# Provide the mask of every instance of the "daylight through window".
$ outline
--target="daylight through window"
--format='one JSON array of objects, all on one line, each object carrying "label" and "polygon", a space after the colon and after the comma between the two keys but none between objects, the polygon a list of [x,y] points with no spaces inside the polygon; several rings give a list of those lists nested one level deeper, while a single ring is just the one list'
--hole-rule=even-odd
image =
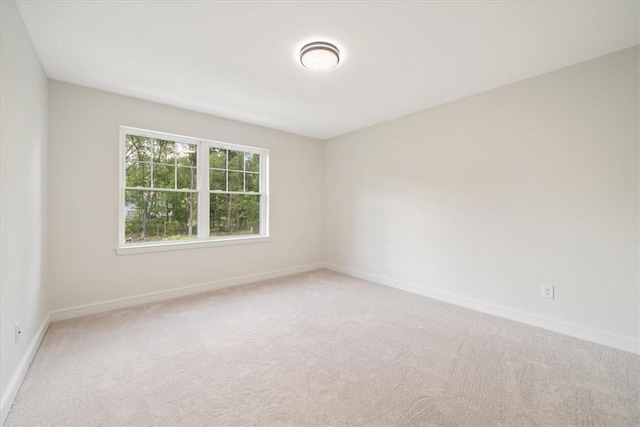
[{"label": "daylight through window", "polygon": [[193,138],[122,127],[121,134],[122,159],[121,188],[121,216],[120,247],[147,244],[166,244],[182,242],[212,242],[232,239],[267,236],[266,180],[267,150]]}]

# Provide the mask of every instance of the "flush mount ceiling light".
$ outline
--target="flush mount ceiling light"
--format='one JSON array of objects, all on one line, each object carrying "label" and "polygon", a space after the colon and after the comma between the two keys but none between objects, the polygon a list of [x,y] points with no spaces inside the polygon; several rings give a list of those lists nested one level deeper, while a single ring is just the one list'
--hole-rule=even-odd
[{"label": "flush mount ceiling light", "polygon": [[332,69],[337,66],[340,61],[340,53],[337,47],[332,44],[324,42],[313,42],[307,44],[300,49],[300,62],[304,67],[313,71],[327,71]]}]

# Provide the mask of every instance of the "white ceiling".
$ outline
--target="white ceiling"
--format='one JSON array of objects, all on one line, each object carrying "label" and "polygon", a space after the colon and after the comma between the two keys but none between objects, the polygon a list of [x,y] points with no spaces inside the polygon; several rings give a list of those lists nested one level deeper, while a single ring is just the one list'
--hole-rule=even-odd
[{"label": "white ceiling", "polygon": [[[21,1],[17,2],[47,74],[51,78],[324,139],[533,76],[638,44],[638,1],[456,2],[298,2],[74,1]],[[336,44],[343,52],[342,64],[328,73],[314,73],[300,67],[296,53],[303,44],[318,39]]]}]

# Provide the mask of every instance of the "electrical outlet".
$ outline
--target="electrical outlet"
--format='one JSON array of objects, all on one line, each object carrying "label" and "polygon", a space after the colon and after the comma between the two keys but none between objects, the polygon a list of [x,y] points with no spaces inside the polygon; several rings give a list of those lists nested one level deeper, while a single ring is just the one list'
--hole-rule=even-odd
[{"label": "electrical outlet", "polygon": [[356,260],[362,260],[363,258],[363,254],[361,250],[357,250],[359,251],[356,251]]},{"label": "electrical outlet", "polygon": [[210,261],[209,268],[212,269],[216,269],[217,267],[217,261],[215,259],[211,259]]},{"label": "electrical outlet", "polygon": [[543,284],[542,287],[542,298],[550,299],[554,299],[554,286],[550,285]]},{"label": "electrical outlet", "polygon": [[16,322],[14,331],[15,339],[15,345],[17,345],[19,343],[22,331],[21,329],[20,322]]}]

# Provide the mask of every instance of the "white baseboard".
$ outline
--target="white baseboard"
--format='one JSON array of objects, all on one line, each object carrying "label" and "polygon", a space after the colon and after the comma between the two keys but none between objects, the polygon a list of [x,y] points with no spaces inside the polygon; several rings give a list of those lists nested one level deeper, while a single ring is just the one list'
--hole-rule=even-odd
[{"label": "white baseboard", "polygon": [[216,281],[186,286],[184,287],[123,298],[97,303],[79,306],[55,311],[51,313],[51,322],[63,320],[139,305],[175,298],[220,289],[296,274],[316,270],[324,267],[323,263],[311,264],[238,277]]},{"label": "white baseboard", "polygon": [[468,298],[435,290],[385,277],[329,263],[312,264],[199,284],[163,291],[54,311],[45,317],[36,336],[32,340],[28,349],[1,400],[1,411],[0,426],[4,423],[15,398],[51,322],[62,320],[179,297],[301,273],[323,268],[405,291],[516,321],[633,353],[640,354],[640,348],[638,340],[588,328]]},{"label": "white baseboard", "polygon": [[37,334],[32,341],[16,372],[11,379],[6,391],[2,396],[0,426],[4,423],[32,362],[51,322],[68,319],[154,302],[225,288],[316,270],[324,267],[323,262],[288,268],[205,283],[187,286],[179,288],[130,297],[54,311],[46,316]]},{"label": "white baseboard", "polygon": [[50,323],[50,316],[46,315],[37,333],[33,338],[26,353],[20,363],[17,370],[11,379],[5,392],[1,397],[0,410],[0,425],[3,425],[31,364],[45,335]]},{"label": "white baseboard", "polygon": [[383,285],[475,310],[527,324],[603,345],[636,354],[640,354],[640,344],[638,340],[553,319],[542,316],[488,303],[463,296],[443,292],[389,278],[325,262],[324,267],[330,270]]}]

